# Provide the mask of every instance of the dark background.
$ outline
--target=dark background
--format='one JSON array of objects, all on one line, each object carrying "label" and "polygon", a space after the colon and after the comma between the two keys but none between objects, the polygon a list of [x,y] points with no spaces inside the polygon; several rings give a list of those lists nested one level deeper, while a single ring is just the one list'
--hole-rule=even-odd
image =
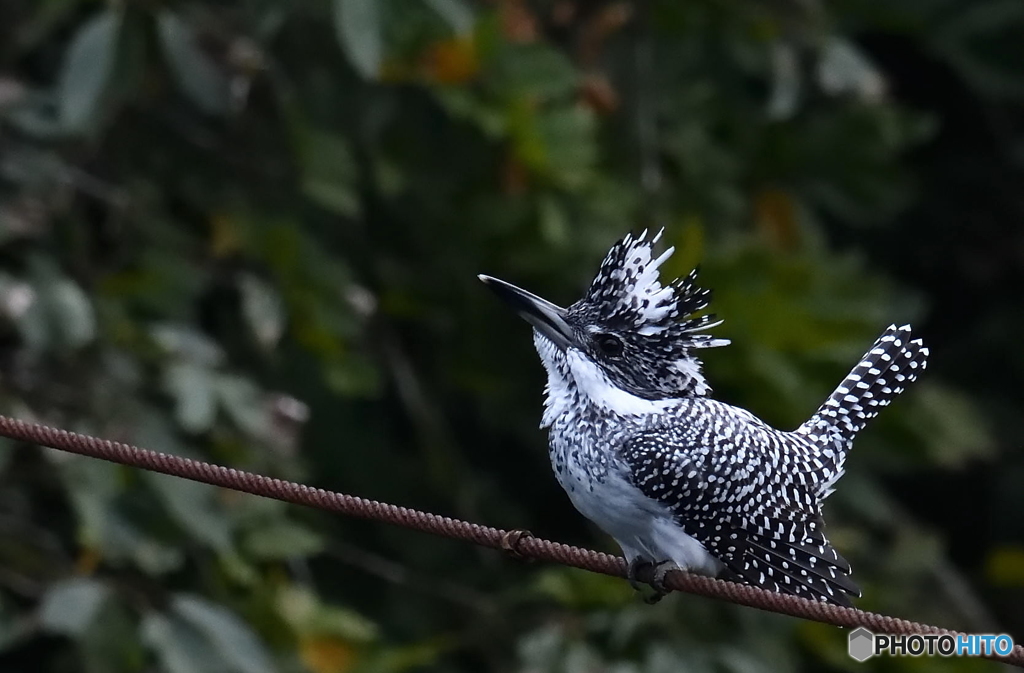
[{"label": "dark background", "polygon": [[[5,413],[338,490],[610,551],[616,547],[576,513],[550,474],[540,419],[543,377],[526,327],[475,280],[478,272],[493,273],[565,305],[579,297],[610,244],[627,231],[660,226],[677,250],[662,274],[682,277],[698,262],[731,346],[707,353],[706,371],[717,396],[786,429],[804,421],[887,324],[911,322],[933,350],[927,374],[865,430],[826,509],[830,539],[851,562],[865,594],[858,607],[945,626],[1024,637],[1024,425],[1024,356],[1017,343],[1024,327],[1024,6],[1016,0],[647,2],[407,0],[123,2],[13,0],[0,5],[0,410]],[[680,595],[646,607],[622,581],[558,567],[518,563],[495,552],[365,522],[354,522],[94,461],[6,443],[0,447],[0,671],[33,671],[571,671],[978,670],[997,666],[972,660],[850,660],[838,629]]]}]

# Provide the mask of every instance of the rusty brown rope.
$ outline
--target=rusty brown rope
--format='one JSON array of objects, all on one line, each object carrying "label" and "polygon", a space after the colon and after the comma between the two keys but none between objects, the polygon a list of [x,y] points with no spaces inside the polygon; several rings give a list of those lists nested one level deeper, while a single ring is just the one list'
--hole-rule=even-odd
[{"label": "rusty brown rope", "polygon": [[[487,547],[514,551],[516,556],[553,562],[617,577],[626,577],[626,561],[620,557],[481,525],[238,470],[19,420],[0,415],[0,436],[16,440],[166,474],[283,501],[466,541]],[[663,582],[667,588],[731,602],[737,604],[843,627],[864,627],[875,633],[902,634],[960,634],[955,631],[870,612],[823,603],[674,570]],[[1024,646],[1016,645],[1008,656],[990,658],[1024,668]]]}]

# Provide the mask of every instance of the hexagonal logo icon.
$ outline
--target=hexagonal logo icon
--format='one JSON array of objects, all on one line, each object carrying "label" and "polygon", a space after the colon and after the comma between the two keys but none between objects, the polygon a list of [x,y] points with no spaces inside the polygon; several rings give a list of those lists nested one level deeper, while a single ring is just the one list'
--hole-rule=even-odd
[{"label": "hexagonal logo icon", "polygon": [[859,627],[849,633],[848,652],[850,657],[859,662],[863,662],[873,656],[874,634],[863,627]]}]

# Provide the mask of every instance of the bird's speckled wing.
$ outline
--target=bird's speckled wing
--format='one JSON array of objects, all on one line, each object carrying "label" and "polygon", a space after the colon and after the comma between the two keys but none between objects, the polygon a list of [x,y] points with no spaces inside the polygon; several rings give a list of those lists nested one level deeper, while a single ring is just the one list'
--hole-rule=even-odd
[{"label": "bird's speckled wing", "polygon": [[816,480],[800,475],[799,455],[786,455],[778,439],[764,425],[732,425],[720,416],[717,428],[712,420],[706,428],[687,426],[649,430],[626,441],[620,454],[628,466],[634,485],[644,494],[668,507],[686,532],[726,565],[719,578],[758,586],[765,589],[850,606],[848,595],[860,596],[859,588],[849,579],[850,566],[825,539],[819,505],[815,496]]}]

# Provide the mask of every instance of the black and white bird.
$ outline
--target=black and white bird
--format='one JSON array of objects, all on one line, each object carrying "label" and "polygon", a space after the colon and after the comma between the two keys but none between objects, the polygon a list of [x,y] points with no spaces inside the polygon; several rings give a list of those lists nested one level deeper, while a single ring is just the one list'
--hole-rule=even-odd
[{"label": "black and white bird", "polygon": [[654,584],[659,590],[668,570],[678,568],[780,592],[845,605],[861,593],[850,577],[850,567],[825,538],[821,507],[841,475],[855,435],[925,369],[928,351],[907,326],[890,326],[809,420],[792,432],[774,429],[746,410],[711,399],[697,351],[729,344],[702,332],[721,324],[710,315],[693,316],[709,306],[710,292],[696,286],[696,269],[683,279],[663,286],[658,269],[673,252],[671,247],[655,258],[653,248],[661,234],[648,241],[646,232],[638,237],[626,236],[611,248],[584,298],[565,309],[501,280],[479,276],[533,326],[534,343],[548,374],[542,428],[549,428],[550,456],[557,479],[577,509],[617,541],[628,560],[633,583],[642,564],[655,565]]}]

